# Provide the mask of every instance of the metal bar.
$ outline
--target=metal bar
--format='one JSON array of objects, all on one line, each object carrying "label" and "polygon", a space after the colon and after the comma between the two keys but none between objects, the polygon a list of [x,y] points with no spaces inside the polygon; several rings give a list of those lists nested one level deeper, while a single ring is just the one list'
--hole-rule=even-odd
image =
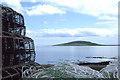
[{"label": "metal bar", "polygon": [[[2,63],[2,5],[0,5],[0,63]],[[0,80],[2,79],[2,64],[0,64]]]}]

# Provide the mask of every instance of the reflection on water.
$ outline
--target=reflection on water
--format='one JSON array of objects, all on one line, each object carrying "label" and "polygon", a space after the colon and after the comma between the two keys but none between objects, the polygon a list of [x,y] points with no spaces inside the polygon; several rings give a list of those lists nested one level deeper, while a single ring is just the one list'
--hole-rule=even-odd
[{"label": "reflection on water", "polygon": [[118,55],[118,47],[116,46],[45,46],[43,47],[36,47],[36,62],[40,63],[41,64],[52,64],[66,60],[73,61],[74,61],[74,62],[79,60],[80,61],[85,61],[89,62],[87,61],[94,62],[104,61],[113,60],[111,59],[106,58],[102,59],[98,58],[99,59],[89,58],[84,58],[87,57],[95,57],[95,56],[99,57],[97,56],[102,57],[117,57]]}]

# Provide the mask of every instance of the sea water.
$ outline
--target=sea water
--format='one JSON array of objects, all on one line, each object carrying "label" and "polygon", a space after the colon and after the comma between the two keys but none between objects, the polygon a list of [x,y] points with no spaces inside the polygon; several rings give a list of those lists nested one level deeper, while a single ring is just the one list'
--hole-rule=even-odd
[{"label": "sea water", "polygon": [[[116,57],[117,59],[118,55],[118,46],[36,46],[36,57],[35,61],[40,64],[54,64],[59,62],[66,61],[66,60],[72,62],[82,61],[85,62],[96,62],[107,61],[114,60],[109,58],[114,57]],[[105,58],[85,58],[87,57],[107,57]]]}]

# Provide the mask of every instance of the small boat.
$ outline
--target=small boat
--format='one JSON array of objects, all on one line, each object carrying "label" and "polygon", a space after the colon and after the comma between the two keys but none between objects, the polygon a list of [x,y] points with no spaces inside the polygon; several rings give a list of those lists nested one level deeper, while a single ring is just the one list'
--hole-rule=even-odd
[{"label": "small boat", "polygon": [[82,63],[78,63],[78,65],[83,66],[88,66],[93,69],[96,70],[100,71],[101,69],[107,66],[110,62],[111,61],[106,61],[102,62],[88,62]]}]

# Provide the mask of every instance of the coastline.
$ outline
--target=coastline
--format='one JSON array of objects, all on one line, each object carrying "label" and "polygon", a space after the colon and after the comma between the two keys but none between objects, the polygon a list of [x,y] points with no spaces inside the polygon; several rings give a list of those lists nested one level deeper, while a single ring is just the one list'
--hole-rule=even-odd
[{"label": "coastline", "polygon": [[101,44],[88,41],[74,41],[70,42],[64,43],[52,45],[53,46],[120,46],[118,45],[114,45],[108,44],[110,45]]}]

